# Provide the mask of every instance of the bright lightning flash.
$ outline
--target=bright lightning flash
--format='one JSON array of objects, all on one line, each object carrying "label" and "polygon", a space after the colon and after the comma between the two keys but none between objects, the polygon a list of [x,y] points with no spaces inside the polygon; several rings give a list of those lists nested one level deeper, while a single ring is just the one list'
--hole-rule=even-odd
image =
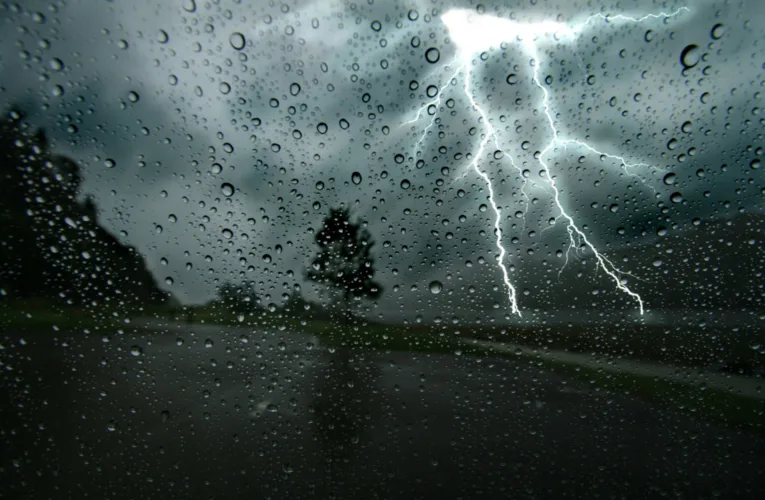
[{"label": "bright lightning flash", "polygon": [[[625,277],[632,275],[619,269],[593,245],[565,208],[555,179],[545,158],[556,147],[578,146],[596,154],[618,161],[626,174],[644,180],[630,170],[649,166],[643,163],[630,164],[623,157],[601,152],[590,145],[575,139],[561,137],[552,116],[549,92],[539,80],[540,57],[539,44],[546,40],[569,43],[576,41],[580,34],[597,20],[610,24],[618,22],[637,23],[670,18],[690,9],[683,7],[671,13],[650,14],[639,17],[620,15],[611,16],[596,14],[579,23],[571,25],[557,22],[522,23],[461,9],[447,11],[441,18],[458,48],[454,61],[455,70],[438,92],[434,99],[421,107],[414,118],[402,124],[415,124],[426,110],[433,116],[414,147],[420,148],[436,118],[435,110],[440,106],[443,93],[455,78],[464,74],[463,90],[472,107],[477,111],[486,131],[463,176],[471,169],[484,180],[489,192],[489,200],[495,216],[494,227],[496,235],[496,245],[499,252],[497,259],[507,291],[512,313],[520,315],[515,288],[511,282],[504,260],[507,252],[502,244],[501,209],[497,204],[493,186],[489,175],[479,166],[479,162],[489,141],[493,141],[498,150],[502,151],[520,175],[521,170],[513,161],[513,156],[501,147],[499,133],[492,125],[487,113],[476,101],[470,88],[471,78],[471,56],[500,46],[504,43],[518,43],[531,58],[533,67],[532,81],[542,92],[541,109],[547,119],[552,137],[539,155],[538,160],[545,174],[545,179],[559,213],[557,218],[565,220],[570,241],[566,254],[566,264],[570,250],[583,246],[589,249],[595,256],[596,268],[601,270],[613,280],[617,289],[628,295],[637,302],[641,314],[645,313],[642,297],[628,287]],[[525,192],[526,181],[521,174],[523,184],[521,191],[526,198],[528,207],[528,197]]]}]

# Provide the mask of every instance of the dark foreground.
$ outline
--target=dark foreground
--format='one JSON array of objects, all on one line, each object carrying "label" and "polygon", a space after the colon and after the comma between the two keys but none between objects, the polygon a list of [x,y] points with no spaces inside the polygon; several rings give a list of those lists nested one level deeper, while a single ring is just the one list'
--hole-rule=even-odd
[{"label": "dark foreground", "polygon": [[461,498],[605,497],[765,498],[765,439],[650,406],[628,397],[599,394],[581,383],[528,367],[528,361],[417,353],[331,352],[310,336],[290,333],[259,333],[222,327],[195,326],[168,332],[84,337],[54,333],[30,335],[0,334],[0,497],[9,498]]}]

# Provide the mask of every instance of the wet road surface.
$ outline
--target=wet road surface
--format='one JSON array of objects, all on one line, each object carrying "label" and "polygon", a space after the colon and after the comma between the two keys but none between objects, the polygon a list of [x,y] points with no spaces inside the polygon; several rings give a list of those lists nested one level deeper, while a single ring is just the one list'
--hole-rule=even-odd
[{"label": "wet road surface", "polygon": [[587,385],[529,366],[528,361],[420,353],[336,350],[327,348],[310,335],[197,325],[160,332],[78,336],[54,332],[30,335],[0,334],[0,495],[4,498],[475,498],[603,497],[762,498],[765,466],[765,438],[656,408],[624,395],[608,395],[591,390]]}]

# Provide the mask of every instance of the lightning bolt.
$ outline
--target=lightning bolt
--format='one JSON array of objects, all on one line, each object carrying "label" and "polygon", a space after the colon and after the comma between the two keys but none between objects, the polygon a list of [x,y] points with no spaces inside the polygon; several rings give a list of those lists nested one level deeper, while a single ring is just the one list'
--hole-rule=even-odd
[{"label": "lightning bolt", "polygon": [[533,69],[532,81],[542,92],[541,109],[547,120],[551,134],[550,140],[539,155],[538,160],[545,174],[546,186],[551,193],[558,212],[556,219],[564,219],[569,237],[566,260],[558,275],[568,263],[570,250],[582,247],[589,249],[595,256],[596,270],[602,270],[615,284],[616,288],[636,301],[642,316],[644,312],[644,303],[640,295],[629,288],[625,276],[634,276],[618,267],[594,246],[566,209],[547,158],[559,146],[566,151],[569,146],[583,148],[589,152],[618,162],[625,174],[636,178],[653,190],[633,169],[651,167],[644,163],[630,163],[622,156],[603,152],[580,140],[562,137],[553,119],[549,91],[539,80],[539,71],[542,64],[539,49],[539,43],[552,37],[561,42],[573,42],[597,20],[610,24],[617,22],[640,23],[652,20],[669,19],[689,10],[686,6],[669,13],[648,14],[641,16],[595,14],[573,25],[549,21],[534,23],[520,23],[507,19],[475,13],[464,9],[451,10],[440,16],[458,50],[453,62],[448,64],[456,69],[433,99],[422,106],[411,120],[404,122],[401,126],[416,124],[424,112],[431,114],[431,120],[415,145],[415,158],[435,122],[443,94],[461,73],[464,77],[463,91],[471,106],[479,115],[479,122],[484,126],[484,134],[474,154],[468,156],[469,162],[458,180],[472,171],[482,178],[489,192],[488,198],[494,214],[494,228],[498,253],[497,262],[501,270],[512,313],[521,315],[517,302],[517,295],[504,262],[507,252],[502,243],[501,208],[497,203],[494,188],[489,174],[479,166],[487,145],[492,140],[498,151],[502,151],[520,176],[522,182],[521,191],[526,199],[526,209],[528,209],[528,197],[525,190],[527,183],[520,168],[514,162],[513,155],[501,147],[499,134],[490,121],[487,111],[477,102],[471,90],[471,58],[480,52],[499,47],[504,43],[517,42],[531,58]]}]

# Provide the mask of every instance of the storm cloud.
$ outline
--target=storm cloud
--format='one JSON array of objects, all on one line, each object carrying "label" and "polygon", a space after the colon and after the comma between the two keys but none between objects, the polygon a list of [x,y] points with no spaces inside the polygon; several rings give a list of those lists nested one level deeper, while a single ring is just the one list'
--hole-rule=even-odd
[{"label": "storm cloud", "polygon": [[[375,238],[378,277],[387,291],[369,313],[384,319],[467,321],[510,314],[497,257],[493,218],[484,181],[466,168],[487,129],[462,91],[462,76],[451,82],[457,49],[438,17],[451,8],[467,8],[520,22],[572,22],[592,13],[635,14],[668,11],[687,5],[682,2],[621,1],[523,2],[484,2],[479,9],[463,2],[264,2],[143,0],[134,2],[31,2],[6,6],[0,16],[2,108],[21,106],[35,126],[46,128],[57,152],[69,155],[83,167],[83,193],[93,194],[104,226],[145,255],[151,270],[183,303],[203,302],[225,281],[253,281],[266,303],[299,286],[308,298],[319,294],[302,276],[314,250],[313,235],[331,206],[348,205]],[[625,172],[617,162],[576,148],[558,148],[547,158],[568,210],[598,248],[637,278],[626,277],[653,310],[665,307],[661,289],[680,282],[707,256],[698,243],[720,239],[707,228],[761,215],[763,203],[762,135],[763,41],[761,27],[750,21],[765,16],[765,5],[754,0],[740,3],[691,2],[688,14],[639,24],[600,22],[572,43],[540,43],[541,75],[550,94],[557,128],[565,135],[645,166]],[[610,307],[633,312],[636,305],[598,271],[588,250],[573,249],[536,157],[551,137],[528,54],[510,42],[471,59],[472,93],[502,136],[504,154],[487,147],[480,164],[490,177],[502,214],[501,223],[510,277],[518,289],[520,310]],[[437,119],[422,137],[432,115],[406,125],[442,86],[443,98],[432,110]],[[761,256],[756,252],[736,272],[750,277],[761,272]],[[742,231],[733,245],[758,246],[757,237]],[[444,285],[437,295],[430,290],[433,280]]]}]

